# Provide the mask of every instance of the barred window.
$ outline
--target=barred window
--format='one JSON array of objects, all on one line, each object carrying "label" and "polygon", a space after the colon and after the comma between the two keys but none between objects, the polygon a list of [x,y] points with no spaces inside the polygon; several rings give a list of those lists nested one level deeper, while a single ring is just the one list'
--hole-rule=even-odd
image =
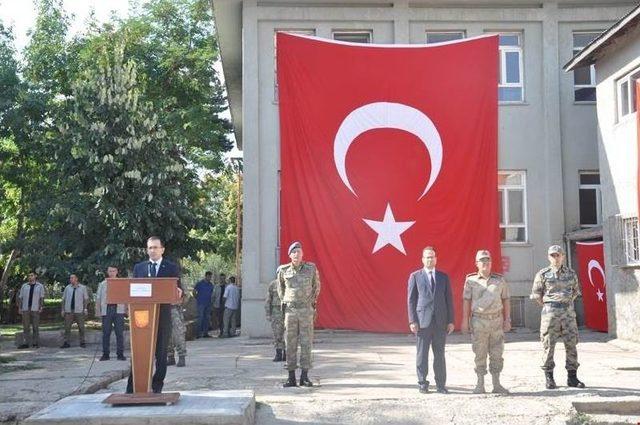
[{"label": "barred window", "polygon": [[639,230],[639,224],[638,217],[622,218],[623,244],[625,265],[640,264]]}]

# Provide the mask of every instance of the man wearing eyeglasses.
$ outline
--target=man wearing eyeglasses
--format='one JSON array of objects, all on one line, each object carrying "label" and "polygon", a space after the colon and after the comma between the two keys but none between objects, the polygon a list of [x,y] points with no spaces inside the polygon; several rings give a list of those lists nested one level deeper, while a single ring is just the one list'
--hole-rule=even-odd
[{"label": "man wearing eyeglasses", "polygon": [[575,299],[581,295],[576,273],[565,265],[565,254],[563,248],[557,244],[549,247],[548,252],[549,266],[542,269],[535,276],[530,298],[543,307],[541,313],[540,336],[543,348],[542,368],[545,374],[546,389],[557,389],[553,374],[555,345],[561,338],[564,343],[566,355],[567,385],[571,387],[585,388],[585,384],[577,378],[577,370],[579,366],[577,355],[578,331],[574,306]]},{"label": "man wearing eyeglasses", "polygon": [[[137,278],[158,277],[173,277],[178,278],[177,298],[181,298],[183,293],[180,282],[180,270],[179,266],[163,257],[165,249],[163,241],[158,236],[150,236],[147,241],[147,247],[148,261],[144,261],[136,264],[133,270],[133,277]],[[157,332],[155,356],[155,371],[152,380],[152,389],[154,393],[161,393],[163,387],[167,369],[167,356],[169,341],[171,337],[171,304],[160,304],[159,321]],[[133,393],[133,375],[130,373],[126,391],[128,393]]]}]

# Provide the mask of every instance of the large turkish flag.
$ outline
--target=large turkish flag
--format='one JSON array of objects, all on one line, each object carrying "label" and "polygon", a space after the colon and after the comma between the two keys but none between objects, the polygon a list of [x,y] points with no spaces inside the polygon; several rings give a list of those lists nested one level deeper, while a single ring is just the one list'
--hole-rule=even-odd
[{"label": "large turkish flag", "polygon": [[277,33],[277,60],[280,118],[281,180],[281,261],[289,262],[286,248],[292,241],[301,240],[306,260],[317,263],[322,284],[319,302],[317,326],[387,332],[408,332],[407,282],[410,272],[421,268],[422,248],[431,244],[438,252],[438,268],[450,274],[458,323],[461,315],[462,289],[466,273],[475,271],[475,254],[478,249],[490,249],[497,270],[501,265],[497,180],[497,126],[498,36],[488,36],[437,45],[361,45],[281,33]]},{"label": "large turkish flag", "polygon": [[592,329],[605,332],[609,331],[608,330],[607,299],[606,294],[606,280],[603,247],[603,242],[576,242],[576,252],[578,263],[578,275],[581,285],[586,326]]}]

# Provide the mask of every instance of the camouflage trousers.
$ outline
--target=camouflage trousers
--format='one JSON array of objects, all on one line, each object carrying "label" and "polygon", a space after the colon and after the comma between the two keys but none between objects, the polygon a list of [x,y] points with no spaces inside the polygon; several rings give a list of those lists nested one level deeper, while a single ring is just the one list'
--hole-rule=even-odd
[{"label": "camouflage trousers", "polygon": [[552,371],[555,366],[554,357],[555,345],[561,338],[565,346],[566,358],[565,368],[570,371],[576,371],[579,366],[577,353],[578,333],[575,310],[572,308],[554,308],[545,304],[542,310],[541,317],[540,336],[543,347],[542,365],[541,368],[545,371]]},{"label": "camouflage trousers", "polygon": [[298,367],[297,360],[298,344],[300,347],[300,352],[299,367],[304,370],[309,370],[312,366],[312,348],[314,328],[314,309],[310,307],[306,308],[293,308],[287,307],[284,320],[285,328],[285,341],[287,353],[287,368],[290,372]]},{"label": "camouflage trousers", "polygon": [[471,320],[472,344],[472,348],[475,355],[475,371],[477,375],[485,375],[487,372],[487,356],[489,356],[489,370],[493,375],[501,372],[503,368],[504,334],[501,314],[495,318],[490,319],[473,316]]},{"label": "camouflage trousers", "polygon": [[171,335],[168,348],[168,356],[173,357],[176,350],[177,350],[178,356],[186,356],[187,352],[185,339],[186,329],[182,308],[182,306],[171,305]]},{"label": "camouflage trousers", "polygon": [[271,328],[273,333],[274,345],[276,349],[285,349],[284,334],[284,319],[282,315],[271,315]]}]

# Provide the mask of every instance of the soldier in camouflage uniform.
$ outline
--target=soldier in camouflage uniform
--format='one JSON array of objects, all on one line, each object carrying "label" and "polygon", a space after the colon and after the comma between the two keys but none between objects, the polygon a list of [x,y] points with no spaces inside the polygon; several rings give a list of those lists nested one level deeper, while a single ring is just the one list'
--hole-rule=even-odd
[{"label": "soldier in camouflage uniform", "polygon": [[510,307],[510,292],[509,287],[503,276],[491,272],[491,257],[489,251],[481,250],[476,253],[476,264],[479,272],[467,275],[463,292],[463,313],[461,329],[463,333],[467,333],[470,327],[472,334],[472,348],[475,355],[475,371],[477,375],[477,384],[473,392],[477,394],[485,393],[484,378],[487,372],[487,354],[490,360],[489,369],[492,375],[493,393],[507,394],[508,390],[502,386],[499,379],[503,366],[504,332],[511,330]]},{"label": "soldier in camouflage uniform", "polygon": [[577,378],[577,370],[579,366],[577,355],[578,331],[574,306],[574,300],[581,295],[576,272],[564,265],[565,257],[563,248],[554,244],[548,250],[550,265],[539,271],[535,277],[530,298],[543,307],[541,314],[540,335],[543,346],[542,368],[545,373],[546,389],[553,389],[557,388],[553,375],[555,343],[560,339],[564,341],[566,355],[566,367],[568,375],[567,386],[583,388],[586,386]]},{"label": "soldier in camouflage uniform", "polygon": [[[167,366],[174,365],[178,367],[182,367],[186,366],[186,353],[187,355],[185,336],[186,332],[186,328],[184,319],[182,303],[171,306],[171,335],[169,339]],[[174,352],[177,350],[178,356],[178,361],[176,365]]]},{"label": "soldier in camouflage uniform", "polygon": [[300,346],[300,366],[301,370],[300,385],[311,387],[313,383],[308,379],[308,371],[311,367],[312,361],[312,344],[316,303],[320,290],[320,282],[318,270],[313,263],[303,262],[303,252],[300,242],[295,242],[288,248],[288,254],[291,259],[291,263],[280,266],[277,271],[278,293],[284,307],[285,315],[285,340],[287,355],[288,380],[284,383],[285,387],[297,386],[295,375],[297,364],[298,343]]},{"label": "soldier in camouflage uniform", "polygon": [[273,280],[269,285],[267,291],[267,296],[265,302],[266,319],[271,322],[271,326],[273,334],[274,342],[276,353],[273,361],[278,362],[286,360],[286,353],[284,339],[284,316],[282,312],[282,304],[277,292],[277,280]]}]

